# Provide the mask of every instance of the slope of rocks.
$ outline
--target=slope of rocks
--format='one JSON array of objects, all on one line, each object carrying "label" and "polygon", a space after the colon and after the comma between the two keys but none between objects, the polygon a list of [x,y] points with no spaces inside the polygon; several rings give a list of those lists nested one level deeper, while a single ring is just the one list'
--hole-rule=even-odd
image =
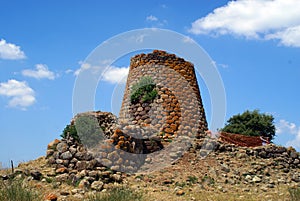
[{"label": "slope of rocks", "polygon": [[[76,119],[84,116],[93,117],[98,127],[105,127],[104,132],[106,147],[115,147],[113,151],[107,150],[103,152],[92,152],[69,136],[65,139],[55,140],[48,144],[46,156],[31,162],[22,164],[12,173],[1,173],[1,179],[6,180],[13,178],[25,178],[28,182],[38,186],[50,197],[57,197],[61,200],[82,200],[91,192],[101,192],[114,186],[123,185],[147,192],[148,200],[161,200],[160,196],[164,194],[167,200],[203,200],[197,195],[209,192],[213,195],[218,193],[229,194],[242,193],[241,201],[245,194],[258,196],[256,200],[272,200],[271,198],[281,196],[283,200],[288,200],[287,188],[300,187],[300,154],[292,148],[286,148],[272,144],[256,147],[243,147],[226,143],[218,139],[208,137],[196,139],[190,144],[190,148],[184,151],[178,143],[170,142],[160,149],[158,153],[154,152],[147,154],[135,155],[143,158],[132,160],[132,152],[128,157],[128,162],[124,162],[120,150],[127,151],[124,146],[134,143],[138,146],[148,146],[143,139],[136,139],[126,135],[126,129],[139,129],[125,124],[122,131],[116,117],[110,113],[96,112],[88,112],[77,116],[70,123],[75,124]],[[139,166],[135,162],[141,162],[140,165],[149,166],[151,171],[135,174],[128,171]],[[169,157],[174,157],[179,160],[168,161]],[[120,171],[120,166],[124,167],[124,171]],[[148,154],[154,155],[149,159]],[[99,158],[99,154],[104,156]],[[216,200],[214,196],[211,200]]]},{"label": "slope of rocks", "polygon": [[[200,194],[211,196],[228,195],[232,194],[237,195],[236,200],[244,200],[245,196],[252,196],[250,200],[289,200],[288,188],[300,187],[300,166],[299,162],[300,158],[299,153],[292,148],[287,148],[271,144],[264,146],[252,148],[245,148],[230,144],[225,144],[215,139],[200,140],[176,162],[160,170],[149,173],[129,174],[114,171],[101,165],[97,167],[90,156],[75,153],[72,159],[76,158],[78,162],[82,160],[86,162],[84,166],[78,165],[79,169],[62,166],[52,166],[44,157],[28,163],[20,164],[13,174],[1,175],[2,179],[7,179],[11,177],[25,177],[27,181],[39,186],[47,194],[56,195],[61,200],[81,200],[91,192],[100,192],[118,185],[123,185],[146,192],[147,200],[161,200],[164,195],[164,199],[175,200],[215,200],[215,197],[211,199],[198,197]],[[49,148],[54,146],[61,152],[60,157],[66,157],[66,146],[70,146],[63,140],[56,140],[49,144]],[[214,147],[211,150],[206,149]]]}]

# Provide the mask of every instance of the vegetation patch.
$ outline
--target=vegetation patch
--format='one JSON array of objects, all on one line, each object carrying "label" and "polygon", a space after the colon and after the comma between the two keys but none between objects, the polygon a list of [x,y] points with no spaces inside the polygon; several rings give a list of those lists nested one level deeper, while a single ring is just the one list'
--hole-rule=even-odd
[{"label": "vegetation patch", "polygon": [[299,201],[300,199],[300,188],[290,188],[288,189],[291,199],[291,201]]},{"label": "vegetation patch", "polygon": [[121,187],[117,187],[113,188],[106,193],[98,193],[94,195],[89,196],[88,201],[142,201],[143,199],[143,193],[139,192],[137,192],[129,188]]},{"label": "vegetation patch", "polygon": [[66,138],[70,137],[74,138],[74,140],[80,143],[80,139],[77,133],[77,131],[75,125],[70,125],[71,124],[67,125],[64,129],[63,132],[60,136],[65,139],[68,139]]},{"label": "vegetation patch", "polygon": [[131,93],[130,100],[132,104],[135,104],[141,101],[142,102],[151,102],[155,99],[158,94],[157,90],[155,89],[156,87],[156,85],[151,77],[147,76],[143,77],[136,83],[132,85],[131,89]]},{"label": "vegetation patch", "polygon": [[195,176],[188,176],[188,177],[187,181],[191,183],[192,184],[196,184],[198,182],[198,178]]},{"label": "vegetation patch", "polygon": [[91,116],[85,115],[87,116],[81,116],[77,117],[75,121],[75,125],[67,125],[63,131],[61,135],[61,137],[65,139],[69,137],[67,136],[74,138],[75,141],[86,146],[86,147],[91,148],[95,146],[101,141],[104,139],[103,128],[100,127],[97,120]]},{"label": "vegetation patch", "polygon": [[42,200],[42,198],[39,194],[29,187],[25,186],[22,180],[8,180],[6,181],[0,180],[0,200],[7,201],[38,201]]},{"label": "vegetation patch", "polygon": [[230,118],[225,126],[221,131],[230,133],[241,134],[249,136],[260,136],[265,137],[271,141],[272,141],[275,135],[275,131],[274,118],[272,115],[268,114],[260,113],[259,110],[249,111],[248,110],[244,112],[245,113],[235,115]]},{"label": "vegetation patch", "polygon": [[216,183],[215,182],[214,178],[213,178],[209,176],[204,176],[201,180],[202,183],[205,183],[212,186]]}]

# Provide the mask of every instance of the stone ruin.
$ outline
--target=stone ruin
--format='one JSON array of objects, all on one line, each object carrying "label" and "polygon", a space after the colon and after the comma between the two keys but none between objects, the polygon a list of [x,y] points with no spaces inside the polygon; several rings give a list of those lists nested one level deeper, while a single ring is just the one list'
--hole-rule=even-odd
[{"label": "stone ruin", "polygon": [[[88,112],[76,115],[71,121],[71,125],[75,125],[77,130],[92,134],[88,136],[82,135],[83,145],[77,142],[70,136],[61,140],[55,140],[48,145],[46,158],[48,162],[55,170],[55,177],[57,181],[66,181],[74,183],[80,182],[79,186],[99,191],[109,184],[116,182],[121,183],[128,173],[144,172],[158,170],[173,163],[182,156],[185,151],[198,154],[200,158],[206,156],[212,149],[218,154],[227,152],[237,157],[251,157],[275,161],[271,166],[283,172],[284,176],[291,178],[291,182],[300,183],[300,174],[293,174],[292,170],[300,168],[300,155],[292,149],[270,145],[253,148],[245,148],[232,144],[227,144],[222,141],[206,136],[207,124],[193,65],[185,60],[163,51],[156,50],[151,53],[135,55],[131,60],[129,76],[128,77],[119,118],[108,112]],[[141,97],[132,102],[133,91],[132,86],[140,82],[143,77],[150,77],[156,94],[155,98],[145,99]],[[85,125],[80,126],[80,120],[95,122],[90,128]]]},{"label": "stone ruin", "polygon": [[[55,145],[48,146],[47,157],[50,164],[58,168],[66,168],[79,170],[88,169],[93,169],[97,167],[108,167],[113,170],[123,172],[152,171],[170,164],[181,157],[184,152],[190,147],[194,139],[198,139],[205,136],[205,132],[207,129],[207,123],[193,64],[173,54],[169,54],[164,51],[155,50],[151,53],[147,54],[140,54],[131,58],[129,74],[128,76],[120,114],[118,119],[113,114],[105,112],[88,112],[79,114],[71,121],[71,125],[75,125],[82,142],[83,146],[74,142],[74,139],[68,137]],[[132,102],[132,96],[134,92],[133,86],[136,85],[136,91],[144,86],[137,86],[142,79],[148,79],[155,93],[152,98],[145,98],[145,94],[141,94]],[[79,125],[78,120],[83,117],[90,118],[94,125],[92,129],[85,127],[86,123],[82,123],[82,129]],[[80,133],[87,133],[88,128],[93,133],[97,130],[101,134],[89,134],[80,135]]]},{"label": "stone ruin", "polygon": [[[191,131],[196,137],[200,137],[207,129],[207,123],[198,85],[193,64],[182,59],[173,54],[169,54],[163,51],[154,50],[153,53],[137,55],[131,58],[129,74],[127,80],[126,87],[119,118],[120,122],[126,122],[143,127],[146,125],[153,126],[158,132],[166,134],[162,137],[165,139],[172,139],[178,135],[189,135]],[[145,103],[141,100],[134,104],[130,101],[131,87],[145,77],[150,77],[156,85],[156,89],[158,92],[158,98],[149,103]]]},{"label": "stone ruin", "polygon": [[[38,180],[44,182],[50,182],[56,185],[66,183],[78,187],[71,190],[64,190],[60,192],[61,197],[73,196],[81,200],[89,190],[100,191],[112,188],[120,183],[127,184],[128,173],[153,171],[175,163],[186,151],[190,152],[178,164],[186,163],[183,167],[185,172],[190,167],[195,171],[204,170],[202,181],[196,185],[205,185],[203,178],[207,178],[211,182],[216,182],[217,190],[224,192],[228,189],[242,188],[241,191],[250,191],[250,187],[255,187],[254,192],[274,191],[280,185],[300,187],[300,155],[295,149],[278,146],[271,144],[255,147],[239,146],[233,143],[226,143],[222,140],[206,136],[207,125],[197,82],[192,64],[164,51],[153,51],[153,53],[137,55],[131,59],[130,69],[119,119],[110,112],[87,112],[76,115],[71,121],[71,125],[76,127],[81,143],[70,135],[60,140],[55,140],[47,145],[46,161],[50,165],[40,167],[34,170],[22,169],[17,169],[10,175],[0,175],[0,179],[6,180],[26,176],[28,180]],[[145,98],[143,92],[132,102],[132,97],[135,93],[134,88],[144,77],[152,78],[149,83],[155,96]],[[164,185],[169,185],[172,179],[161,178],[163,172],[158,172],[153,183],[160,182]],[[48,193],[47,200],[57,200],[57,195]],[[215,152],[207,157],[208,161],[200,161],[201,157],[206,157],[211,150]],[[251,142],[256,145],[261,143],[257,138]],[[216,160],[216,164],[212,163],[212,158]],[[229,139],[239,138],[239,136],[234,136]]]}]

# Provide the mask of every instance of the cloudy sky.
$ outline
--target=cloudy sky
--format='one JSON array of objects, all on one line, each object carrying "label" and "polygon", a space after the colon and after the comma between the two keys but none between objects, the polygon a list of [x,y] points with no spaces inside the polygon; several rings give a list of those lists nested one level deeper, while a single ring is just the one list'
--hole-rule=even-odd
[{"label": "cloudy sky", "polygon": [[[300,151],[300,103],[299,99],[300,61],[300,0],[241,0],[231,1],[223,0],[213,1],[209,0],[173,1],[120,1],[112,0],[107,2],[74,0],[70,1],[30,1],[2,0],[1,4],[0,21],[0,130],[0,161],[5,167],[11,159],[17,162],[26,161],[45,154],[46,146],[52,140],[59,137],[60,133],[73,116],[72,107],[72,97],[75,80],[81,70],[93,68],[83,61],[99,44],[114,36],[127,31],[144,28],[158,28],[172,30],[184,35],[198,43],[212,58],[222,78],[226,93],[227,107],[226,119],[235,114],[254,109],[274,115],[277,129],[275,143],[286,146],[294,146]],[[111,107],[113,90],[124,81],[128,72],[129,59],[132,53],[114,63],[112,67],[103,76],[103,84],[97,88],[95,110],[113,111]],[[206,87],[199,81],[205,108],[209,120],[211,111],[209,95]]]}]

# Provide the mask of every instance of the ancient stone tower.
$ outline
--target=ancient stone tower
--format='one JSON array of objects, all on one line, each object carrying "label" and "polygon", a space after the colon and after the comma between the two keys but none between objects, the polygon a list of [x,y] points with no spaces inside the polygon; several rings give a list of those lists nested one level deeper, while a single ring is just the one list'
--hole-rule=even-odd
[{"label": "ancient stone tower", "polygon": [[[147,54],[141,54],[131,57],[129,74],[127,80],[125,92],[119,117],[119,122],[131,125],[135,125],[142,128],[151,128],[152,134],[145,132],[142,137],[145,138],[158,134],[165,142],[170,141],[180,135],[186,135],[200,138],[207,129],[207,123],[198,85],[193,64],[173,54],[169,54],[164,51],[155,50],[151,53]],[[142,92],[146,89],[149,92]]]},{"label": "ancient stone tower", "polygon": [[[193,143],[198,144],[196,138],[206,137],[204,133],[207,129],[207,123],[193,64],[173,54],[169,54],[164,51],[155,50],[151,53],[147,54],[140,54],[131,58],[130,69],[119,117],[118,121],[112,113],[98,112],[90,112],[79,114],[72,120],[71,124],[75,125],[84,147],[77,144],[79,148],[73,148],[74,139],[68,138],[63,140],[61,148],[69,144],[73,147],[68,154],[54,154],[54,150],[47,152],[49,163],[61,168],[62,164],[57,163],[58,156],[63,157],[60,161],[71,167],[79,170],[86,169],[92,169],[98,167],[109,167],[111,170],[131,173],[155,171],[172,164],[181,157],[190,148]],[[76,160],[64,160],[65,156],[71,157],[75,150],[79,152],[75,154]]]}]

